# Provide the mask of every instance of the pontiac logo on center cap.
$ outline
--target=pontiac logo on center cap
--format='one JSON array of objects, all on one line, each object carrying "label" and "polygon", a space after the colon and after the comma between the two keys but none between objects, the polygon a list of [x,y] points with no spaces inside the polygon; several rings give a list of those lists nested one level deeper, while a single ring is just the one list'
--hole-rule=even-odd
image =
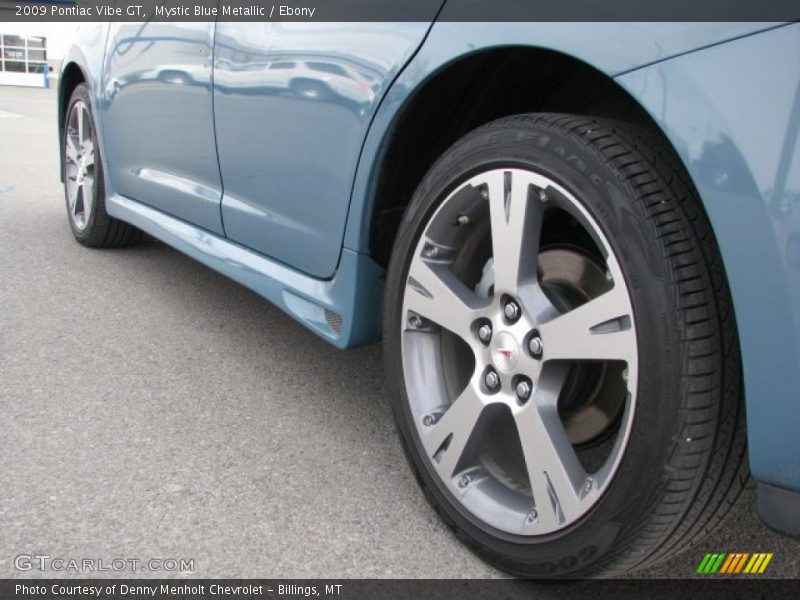
[{"label": "pontiac logo on center cap", "polygon": [[516,365],[519,351],[517,342],[512,335],[506,332],[502,332],[494,338],[493,358],[496,368],[504,372],[510,372]]}]

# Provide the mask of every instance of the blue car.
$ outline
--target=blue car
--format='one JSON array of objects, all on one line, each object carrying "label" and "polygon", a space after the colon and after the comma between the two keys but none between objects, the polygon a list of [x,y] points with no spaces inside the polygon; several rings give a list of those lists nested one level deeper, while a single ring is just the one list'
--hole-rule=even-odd
[{"label": "blue car", "polygon": [[611,576],[662,560],[700,539],[721,521],[751,477],[757,482],[759,514],[771,527],[788,534],[800,534],[800,161],[800,23],[483,23],[436,19],[442,0],[434,0],[425,22],[116,22],[86,26],[64,60],[58,92],[60,147],[69,223],[77,242],[94,249],[132,244],[145,232],[262,295],[328,343],[342,349],[383,340],[388,396],[410,467],[434,508],[462,542],[500,570],[531,578]]}]

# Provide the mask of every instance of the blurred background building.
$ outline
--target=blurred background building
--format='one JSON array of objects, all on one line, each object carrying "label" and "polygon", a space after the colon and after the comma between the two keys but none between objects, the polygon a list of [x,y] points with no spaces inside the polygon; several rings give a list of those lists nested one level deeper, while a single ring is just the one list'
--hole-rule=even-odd
[{"label": "blurred background building", "polygon": [[35,87],[45,87],[48,82],[45,76],[49,71],[50,87],[54,87],[60,68],[66,46],[68,42],[71,29],[69,24],[57,23],[18,23],[0,22],[0,85],[13,85]]}]

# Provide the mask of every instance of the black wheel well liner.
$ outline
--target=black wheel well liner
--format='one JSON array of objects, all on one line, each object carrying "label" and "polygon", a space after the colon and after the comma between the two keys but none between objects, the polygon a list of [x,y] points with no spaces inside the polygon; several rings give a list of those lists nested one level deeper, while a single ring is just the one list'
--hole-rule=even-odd
[{"label": "black wheel well liner", "polygon": [[579,60],[558,52],[532,47],[504,47],[481,51],[461,58],[438,71],[416,90],[395,118],[379,156],[367,204],[371,209],[369,252],[373,259],[382,266],[387,267],[403,213],[417,186],[431,166],[446,149],[469,131],[498,118],[529,112],[556,112],[618,119],[645,126],[662,136],[660,130],[641,106],[609,76]]}]

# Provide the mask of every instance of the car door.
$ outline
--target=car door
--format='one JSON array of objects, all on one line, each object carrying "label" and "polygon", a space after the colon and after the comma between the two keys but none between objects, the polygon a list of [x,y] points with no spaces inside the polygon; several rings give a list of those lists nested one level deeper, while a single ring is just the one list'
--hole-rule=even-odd
[{"label": "car door", "polygon": [[[373,113],[392,80],[422,42],[431,23],[218,22],[216,38],[214,79],[215,117],[220,167],[224,186],[222,212],[226,235],[239,243],[320,279],[333,275],[339,259],[351,189],[361,146]],[[441,2],[430,1],[430,21]]]},{"label": "car door", "polygon": [[215,233],[222,234],[220,211],[221,183],[214,139],[212,77],[214,23],[188,22],[148,22],[144,23],[113,23],[109,32],[104,71],[102,116],[106,149],[108,178],[113,192],[136,200]]}]

